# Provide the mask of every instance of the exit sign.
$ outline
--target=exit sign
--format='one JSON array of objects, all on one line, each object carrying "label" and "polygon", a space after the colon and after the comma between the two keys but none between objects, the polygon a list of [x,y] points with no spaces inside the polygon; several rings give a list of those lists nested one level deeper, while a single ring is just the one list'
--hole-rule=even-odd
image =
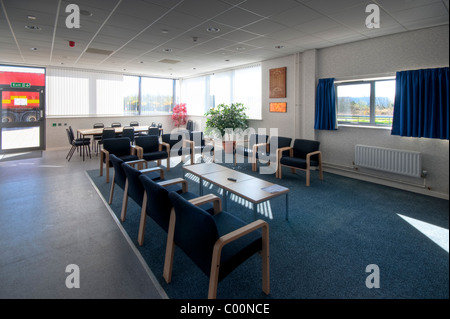
[{"label": "exit sign", "polygon": [[31,84],[29,83],[24,83],[12,82],[11,84],[11,88],[30,88],[31,86]]}]

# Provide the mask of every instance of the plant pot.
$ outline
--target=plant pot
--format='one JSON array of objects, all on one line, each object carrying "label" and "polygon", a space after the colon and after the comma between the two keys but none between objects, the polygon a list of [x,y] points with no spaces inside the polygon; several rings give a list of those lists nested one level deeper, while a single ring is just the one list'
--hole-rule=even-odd
[{"label": "plant pot", "polygon": [[235,144],[237,142],[233,141],[222,141],[222,146],[226,154],[232,154],[234,152]]}]

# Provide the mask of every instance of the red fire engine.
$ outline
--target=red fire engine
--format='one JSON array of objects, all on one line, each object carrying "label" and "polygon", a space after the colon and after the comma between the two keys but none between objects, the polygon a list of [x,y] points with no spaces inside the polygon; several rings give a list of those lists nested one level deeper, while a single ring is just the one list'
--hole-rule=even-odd
[{"label": "red fire engine", "polygon": [[29,122],[38,121],[40,117],[41,96],[39,92],[43,92],[45,85],[45,73],[7,72],[0,71],[0,83],[2,107],[2,122]]}]

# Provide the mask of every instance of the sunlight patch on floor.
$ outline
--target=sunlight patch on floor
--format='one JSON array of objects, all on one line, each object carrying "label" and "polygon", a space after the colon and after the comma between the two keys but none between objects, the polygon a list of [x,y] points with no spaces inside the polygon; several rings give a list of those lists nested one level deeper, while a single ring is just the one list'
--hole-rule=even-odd
[{"label": "sunlight patch on floor", "polygon": [[437,226],[415,219],[408,217],[403,215],[397,214],[399,216],[410,224],[425,235],[442,248],[449,254],[449,230],[441,227]]}]

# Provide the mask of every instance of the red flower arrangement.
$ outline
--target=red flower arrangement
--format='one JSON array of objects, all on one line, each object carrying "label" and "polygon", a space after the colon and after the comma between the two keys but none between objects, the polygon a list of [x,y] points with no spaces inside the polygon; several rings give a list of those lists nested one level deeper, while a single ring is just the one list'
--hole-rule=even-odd
[{"label": "red flower arrangement", "polygon": [[180,127],[181,125],[185,125],[187,121],[187,114],[186,103],[182,103],[176,105],[173,110],[172,119],[173,122],[176,127]]}]

